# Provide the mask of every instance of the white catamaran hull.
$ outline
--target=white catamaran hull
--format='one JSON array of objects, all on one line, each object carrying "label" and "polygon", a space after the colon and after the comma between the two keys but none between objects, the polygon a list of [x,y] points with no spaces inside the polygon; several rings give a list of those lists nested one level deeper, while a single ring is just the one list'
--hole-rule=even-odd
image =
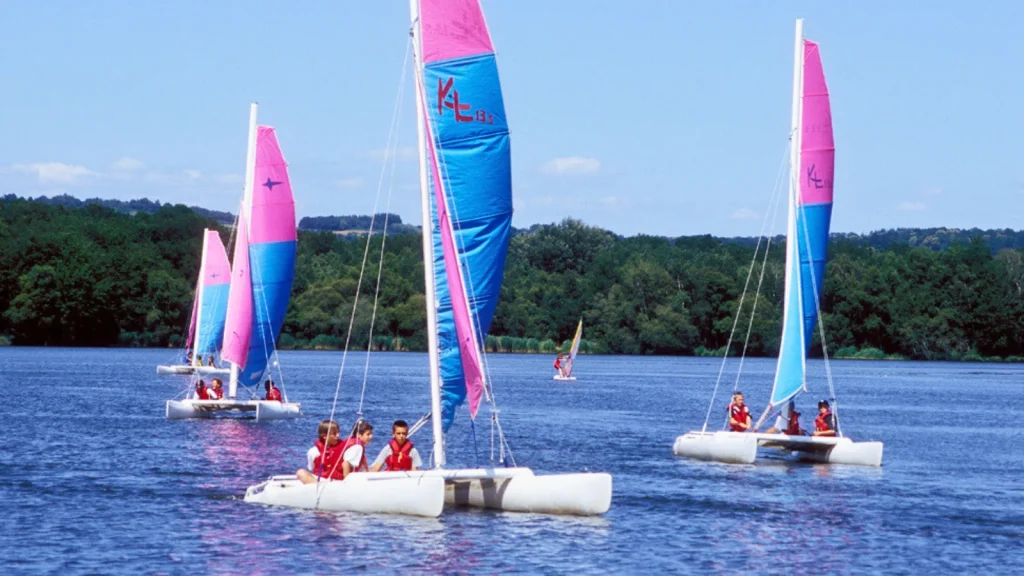
[{"label": "white catamaran hull", "polygon": [[212,418],[222,414],[253,414],[257,422],[262,421],[296,418],[301,416],[301,403],[285,403],[273,401],[253,400],[248,401],[240,400],[195,400],[187,399],[179,401],[171,400],[166,402],[166,415],[167,419]]},{"label": "white catamaran hull", "polygon": [[213,376],[230,377],[230,369],[226,368],[219,368],[211,366],[172,365],[161,365],[157,367],[157,375],[186,375]]},{"label": "white catamaran hull", "polygon": [[856,442],[844,437],[789,436],[784,434],[743,433],[726,431],[710,432],[692,431],[677,438],[673,447],[674,454],[690,458],[730,463],[749,464],[755,462],[759,447],[795,452],[803,459],[829,463],[881,467],[883,442]]},{"label": "white catamaran hull", "polygon": [[248,488],[244,498],[244,502],[296,508],[378,514],[399,514],[432,517],[438,517],[443,510],[445,488],[443,478],[414,473],[392,472],[354,473],[342,481],[323,480],[314,484],[303,484],[294,476],[276,476],[265,482]]},{"label": "white catamaran hull", "polygon": [[494,469],[429,470],[423,474],[442,476],[446,482],[445,501],[451,505],[477,507],[507,511],[565,515],[599,515],[609,511],[612,491],[612,476],[606,473],[580,473],[536,476],[529,468],[500,468]]}]

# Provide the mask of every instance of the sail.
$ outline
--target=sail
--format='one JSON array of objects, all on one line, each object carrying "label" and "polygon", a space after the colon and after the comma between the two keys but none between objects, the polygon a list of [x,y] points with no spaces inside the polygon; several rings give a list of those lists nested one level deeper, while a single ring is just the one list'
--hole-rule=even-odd
[{"label": "sail", "polygon": [[797,394],[804,387],[806,353],[812,341],[818,317],[819,301],[823,287],[833,195],[834,147],[829,99],[817,44],[803,39],[799,125],[799,154],[796,165],[792,166],[790,209],[787,232],[787,248],[783,332],[771,405],[778,406]]},{"label": "sail", "polygon": [[575,358],[577,354],[582,334],[582,319],[578,322],[578,326],[570,349],[569,356],[565,371],[567,376],[571,376]]},{"label": "sail", "polygon": [[478,352],[489,327],[499,296],[511,227],[512,206],[511,191],[510,142],[494,51],[478,0],[420,0],[419,9],[423,63],[422,85],[429,144],[434,166],[430,173],[437,311],[443,430],[450,428],[456,409],[467,399],[466,366],[475,371],[473,359],[463,360],[462,349],[467,343],[457,326],[449,277],[439,214],[450,219],[451,244],[461,265],[461,282],[476,342],[470,342]]},{"label": "sail", "polygon": [[241,367],[246,365],[252,329],[253,303],[249,255],[249,240],[246,223],[247,219],[244,204],[239,214],[233,257],[233,263],[221,358]]},{"label": "sail", "polygon": [[818,318],[818,302],[822,294],[833,200],[834,157],[835,153],[829,97],[817,43],[804,40],[804,66],[800,162],[801,170],[799,189],[797,225],[804,324],[805,344],[810,346]]},{"label": "sail", "polygon": [[272,127],[258,126],[256,155],[250,219],[248,223],[249,259],[252,290],[251,336],[244,366],[240,364],[239,385],[254,386],[260,383],[284,321],[293,283],[297,239],[294,202],[286,164]]},{"label": "sail", "polygon": [[198,308],[197,320],[201,319],[201,326],[197,326],[195,354],[200,355],[212,355],[219,351],[221,347],[227,309],[230,275],[230,266],[225,248],[217,231],[206,229],[205,234],[203,264],[200,277],[201,287],[201,302],[197,302]]}]

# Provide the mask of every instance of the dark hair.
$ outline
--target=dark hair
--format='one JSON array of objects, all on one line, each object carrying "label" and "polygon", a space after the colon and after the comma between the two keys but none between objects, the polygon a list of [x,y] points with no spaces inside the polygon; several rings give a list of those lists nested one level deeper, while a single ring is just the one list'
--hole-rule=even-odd
[{"label": "dark hair", "polygon": [[370,423],[364,420],[358,419],[352,429],[351,437],[355,437],[364,433],[367,431],[372,431],[373,427]]},{"label": "dark hair", "polygon": [[393,433],[395,429],[400,428],[404,428],[408,429],[409,427],[407,422],[401,419],[394,421],[392,428]]},{"label": "dark hair", "polygon": [[221,379],[219,378],[214,378],[212,382],[214,384],[219,384],[223,385],[223,383]]},{"label": "dark hair", "polygon": [[321,422],[318,427],[318,437],[326,437],[330,432],[331,428],[337,429],[339,428],[336,422],[328,419]]},{"label": "dark hair", "polygon": [[269,391],[269,388],[273,386],[273,384],[272,379],[268,378],[265,383],[265,389],[266,387]]},{"label": "dark hair", "polygon": [[824,407],[828,408],[830,405],[828,401],[829,400],[822,400],[818,402],[818,408]]}]

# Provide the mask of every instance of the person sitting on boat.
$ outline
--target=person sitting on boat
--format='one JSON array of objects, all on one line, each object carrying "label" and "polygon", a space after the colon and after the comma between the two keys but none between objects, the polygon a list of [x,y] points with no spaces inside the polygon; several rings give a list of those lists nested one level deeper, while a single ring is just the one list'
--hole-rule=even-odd
[{"label": "person sitting on boat", "polygon": [[204,381],[200,379],[195,386],[196,398],[200,400],[209,400],[210,398],[208,389]]},{"label": "person sitting on boat", "polygon": [[339,444],[339,427],[333,420],[324,420],[318,426],[318,439],[307,452],[307,468],[297,470],[296,475],[303,484],[316,483],[318,473],[328,479],[343,479],[343,468],[338,464],[343,452],[342,445]]},{"label": "person sitting on boat", "polygon": [[207,366],[212,367],[216,367],[215,364],[213,355],[209,355],[207,358]]},{"label": "person sitting on boat", "polygon": [[836,436],[837,426],[837,421],[835,415],[830,412],[830,403],[826,400],[821,400],[818,404],[819,414],[815,421],[815,429],[812,436]]},{"label": "person sitting on boat", "polygon": [[745,432],[749,430],[751,426],[751,416],[747,407],[744,403],[744,396],[742,392],[735,392],[732,398],[732,402],[728,405],[729,425],[729,430],[737,432]]},{"label": "person sitting on boat", "polygon": [[368,471],[367,460],[365,454],[365,449],[373,438],[373,426],[367,421],[359,419],[353,427],[351,435],[345,442],[343,446],[343,460],[342,465],[345,477],[353,471]]},{"label": "person sitting on boat", "polygon": [[553,364],[554,368],[558,371],[558,375],[561,377],[565,377],[565,370],[562,364],[562,360],[564,359],[564,354],[559,353]]},{"label": "person sitting on boat", "polygon": [[799,421],[800,413],[796,411],[794,401],[790,399],[785,410],[779,414],[774,425],[765,432],[768,434],[781,433],[793,436],[804,435],[807,433],[800,428]]},{"label": "person sitting on boat", "polygon": [[187,365],[191,365],[192,363],[193,356],[193,352],[190,348],[186,353],[185,360],[185,364]]},{"label": "person sitting on boat", "polygon": [[209,399],[214,400],[218,400],[223,399],[224,394],[222,388],[223,384],[221,378],[214,378],[212,381],[212,387],[208,391]]},{"label": "person sitting on boat", "polygon": [[281,392],[274,384],[270,378],[265,383],[266,395],[264,400],[271,401],[275,401],[282,402],[282,396]]},{"label": "person sitting on boat", "polygon": [[393,439],[381,450],[370,471],[378,472],[386,465],[388,471],[412,471],[420,469],[422,465],[421,457],[412,442],[408,440],[408,434],[409,428],[407,422],[403,420],[396,420],[393,425]]}]

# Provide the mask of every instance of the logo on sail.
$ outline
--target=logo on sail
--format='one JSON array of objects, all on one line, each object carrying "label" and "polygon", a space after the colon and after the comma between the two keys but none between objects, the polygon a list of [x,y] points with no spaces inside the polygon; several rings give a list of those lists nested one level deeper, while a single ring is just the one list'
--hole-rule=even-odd
[{"label": "logo on sail", "polygon": [[816,169],[816,164],[812,164],[807,170],[807,186],[815,189],[832,188],[832,181],[818,177]]},{"label": "logo on sail", "polygon": [[437,105],[438,115],[443,116],[446,109],[453,110],[456,123],[475,122],[486,124],[493,124],[493,115],[485,110],[479,109],[474,111],[471,104],[460,101],[460,95],[458,90],[454,88],[454,77],[449,77],[445,83],[438,77]]}]

